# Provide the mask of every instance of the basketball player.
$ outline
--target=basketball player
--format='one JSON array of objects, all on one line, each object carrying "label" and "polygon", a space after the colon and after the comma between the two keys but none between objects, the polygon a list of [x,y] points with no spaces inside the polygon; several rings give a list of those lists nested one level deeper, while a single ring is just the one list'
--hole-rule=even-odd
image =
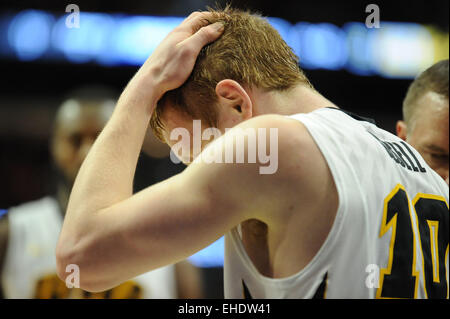
[{"label": "basketball player", "polygon": [[[56,251],[59,277],[66,278],[65,265],[76,264],[80,269],[82,288],[91,291],[102,291],[146,271],[182,260],[226,234],[224,275],[225,297],[230,298],[398,298],[446,298],[448,294],[448,186],[410,145],[366,120],[343,111],[314,89],[298,66],[298,59],[274,29],[261,17],[227,7],[223,10],[193,13],[167,36],[135,75],[124,90],[108,123],[94,144],[80,170],[71,194],[66,216]],[[223,135],[207,145],[199,155],[182,158],[191,164],[182,173],[133,195],[131,188],[139,152],[149,122],[170,146],[191,145],[195,142],[194,119],[201,119],[202,128],[216,127]],[[278,154],[277,170],[269,174],[260,174],[260,168],[267,164],[263,157],[238,163],[239,154],[234,153],[233,163],[207,162],[204,153],[226,154],[236,137],[246,140],[244,154],[255,148],[251,143],[251,132],[267,144],[258,145],[258,149]],[[177,137],[173,132],[189,132],[190,140]],[[270,141],[270,129],[277,133],[277,144]]]},{"label": "basketball player", "polygon": [[[56,275],[55,249],[70,191],[80,166],[96,137],[104,126],[114,109],[115,101],[99,89],[88,89],[82,90],[72,98],[64,102],[57,112],[51,146],[52,157],[60,175],[58,181],[56,197],[49,196],[11,208],[6,216],[0,220],[1,228],[0,237],[3,244],[0,253],[1,289],[5,298],[177,298],[176,275],[174,266],[169,266],[144,274],[102,293],[94,294],[78,289],[70,289]],[[186,294],[187,289],[183,288]]]},{"label": "basketball player", "polygon": [[403,103],[403,120],[397,122],[396,129],[398,136],[416,148],[423,157],[429,166],[433,169],[449,184],[449,73],[449,59],[438,62],[419,75],[411,84]]}]

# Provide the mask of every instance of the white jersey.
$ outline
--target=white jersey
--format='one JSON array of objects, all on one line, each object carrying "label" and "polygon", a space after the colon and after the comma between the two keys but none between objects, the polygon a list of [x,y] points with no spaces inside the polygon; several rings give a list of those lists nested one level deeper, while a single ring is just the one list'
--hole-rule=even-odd
[{"label": "white jersey", "polygon": [[339,203],[334,223],[325,241],[313,259],[299,272],[289,277],[276,279],[263,276],[252,263],[243,246],[239,229],[235,228],[226,234],[225,245],[224,284],[226,298],[442,298],[448,298],[449,262],[449,215],[448,204],[449,188],[442,178],[430,168],[416,150],[395,136],[362,119],[357,120],[339,109],[323,108],[310,113],[291,116],[304,124],[326,159],[337,188]]},{"label": "white jersey", "polygon": [[[49,197],[18,206],[10,209],[8,213],[9,223],[9,234],[7,252],[2,274],[3,291],[5,298],[109,298],[117,299],[126,298],[163,298],[168,299],[177,297],[174,266],[167,266],[141,275],[110,290],[100,293],[91,293],[73,288],[67,288],[66,284],[57,277],[56,270],[56,263],[55,250],[63,220],[56,199]],[[79,274],[82,276],[82,269]]]}]

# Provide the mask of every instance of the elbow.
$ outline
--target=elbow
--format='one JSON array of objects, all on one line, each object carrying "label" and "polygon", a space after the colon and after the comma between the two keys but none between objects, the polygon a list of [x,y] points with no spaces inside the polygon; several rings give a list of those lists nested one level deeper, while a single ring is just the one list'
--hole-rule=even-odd
[{"label": "elbow", "polygon": [[69,240],[59,239],[56,249],[56,268],[58,277],[63,281],[68,288],[79,288],[86,291],[93,292],[100,292],[111,288],[104,285],[104,280],[100,277],[101,273],[95,263],[95,260],[89,257],[91,254],[89,253],[88,246],[81,241],[72,242]]},{"label": "elbow", "polygon": [[74,246],[69,244],[67,240],[63,241],[60,239],[58,242],[56,249],[56,268],[58,277],[65,283],[68,288],[80,288],[81,280],[80,265],[80,257],[76,250]]}]

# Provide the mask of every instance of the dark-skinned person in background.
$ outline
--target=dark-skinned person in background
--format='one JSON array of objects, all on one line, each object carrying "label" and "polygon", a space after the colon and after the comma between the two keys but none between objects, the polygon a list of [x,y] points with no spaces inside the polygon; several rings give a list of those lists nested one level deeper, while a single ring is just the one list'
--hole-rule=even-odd
[{"label": "dark-skinned person in background", "polygon": [[[185,260],[175,265],[171,265],[143,274],[116,287],[101,293],[92,293],[76,288],[70,288],[56,276],[55,250],[58,237],[62,226],[71,188],[80,167],[95,140],[112,114],[116,102],[114,92],[102,86],[94,86],[79,89],[70,94],[57,110],[50,142],[50,152],[55,170],[56,185],[54,194],[29,202],[11,208],[0,217],[0,293],[5,298],[36,298],[40,299],[55,298],[97,299],[148,298],[200,298],[201,294],[198,274],[195,267]],[[168,148],[149,134],[145,141],[144,150],[151,147],[152,153],[146,152],[156,160],[168,156]],[[172,173],[160,165],[153,170],[162,175]],[[153,176],[153,183],[168,176]]]}]

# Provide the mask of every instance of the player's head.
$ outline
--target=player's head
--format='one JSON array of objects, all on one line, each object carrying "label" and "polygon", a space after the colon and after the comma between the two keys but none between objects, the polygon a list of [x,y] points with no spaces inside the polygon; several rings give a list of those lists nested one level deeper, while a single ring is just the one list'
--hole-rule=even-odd
[{"label": "player's head", "polygon": [[264,92],[282,93],[300,84],[311,87],[309,82],[298,65],[298,58],[277,32],[267,21],[259,15],[231,8],[227,6],[224,10],[211,10],[213,18],[207,19],[212,23],[219,21],[224,22],[225,30],[219,39],[203,48],[198,57],[192,73],[186,82],[180,87],[165,94],[158,103],[150,123],[156,135],[161,139],[167,141],[167,135],[173,128],[181,126],[189,129],[193,119],[201,119],[202,128],[215,127],[222,131],[226,128],[230,128],[249,118],[258,114],[258,105],[255,104],[251,94],[258,90]]},{"label": "player's head", "polygon": [[403,103],[403,121],[397,122],[397,135],[401,138],[405,140],[419,151],[427,163],[440,175],[448,182],[449,172],[449,63],[449,59],[438,62],[426,70],[417,77],[410,86]]},{"label": "player's head", "polygon": [[111,115],[114,108],[115,102],[111,94],[99,88],[93,88],[91,89],[82,89],[71,94],[69,98],[64,101],[57,111],[55,120],[51,145],[51,150],[54,162],[68,182],[73,183],[80,167],[88,152],[96,138],[103,128]]}]

